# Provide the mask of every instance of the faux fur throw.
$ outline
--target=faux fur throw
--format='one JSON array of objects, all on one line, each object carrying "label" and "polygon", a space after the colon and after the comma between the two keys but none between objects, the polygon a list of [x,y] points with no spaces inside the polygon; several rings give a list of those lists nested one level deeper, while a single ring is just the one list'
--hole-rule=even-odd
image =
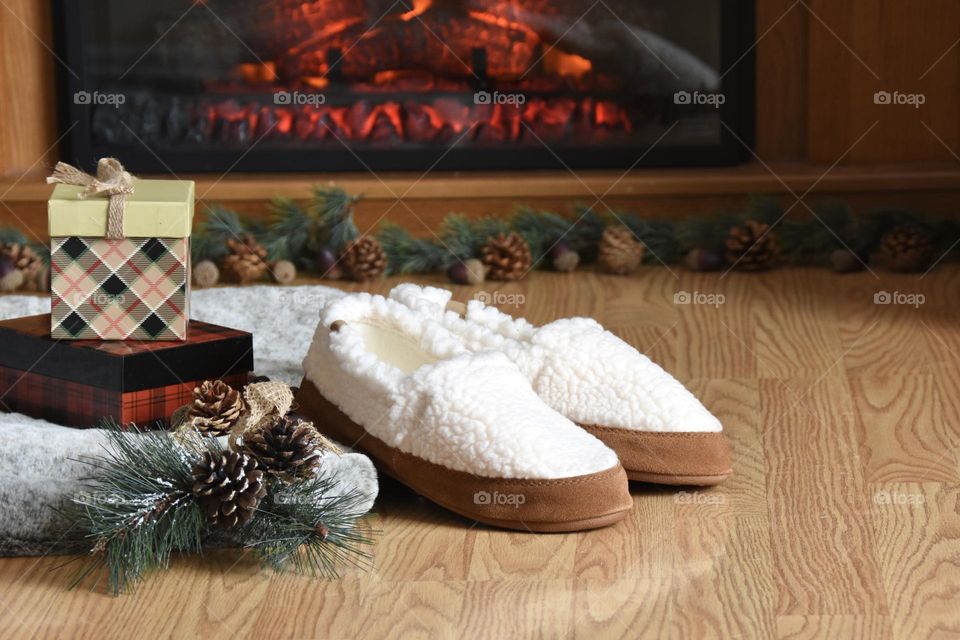
[{"label": "faux fur throw", "polygon": [[[103,454],[104,433],[96,429],[82,430],[64,427],[18,414],[0,413],[0,516],[0,555],[32,555],[56,553],[65,529],[54,508],[80,489],[80,480],[90,474],[91,468],[77,458]],[[327,297],[339,294],[335,289],[316,287],[255,287],[211,289],[195,292],[191,299],[192,318],[253,332],[256,373],[294,385],[299,384],[302,374],[301,362],[311,341],[319,316],[319,309]],[[378,488],[374,467],[367,457],[356,453],[347,453],[339,457],[327,453],[322,465],[338,479],[337,492],[357,491],[366,497],[364,512],[372,507]],[[49,312],[49,300],[41,297],[0,296],[0,319]]]}]

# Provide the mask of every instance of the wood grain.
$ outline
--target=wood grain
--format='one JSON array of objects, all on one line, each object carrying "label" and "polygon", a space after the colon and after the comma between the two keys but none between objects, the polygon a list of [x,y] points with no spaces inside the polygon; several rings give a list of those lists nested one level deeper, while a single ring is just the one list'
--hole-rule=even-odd
[{"label": "wood grain", "polygon": [[0,90],[4,94],[0,104],[0,176],[10,175],[19,176],[24,173],[51,168],[56,154],[56,109],[54,88],[54,65],[51,11],[51,4],[29,0],[5,0],[0,7]]},{"label": "wood grain", "polygon": [[[960,89],[954,79],[960,66],[960,49],[954,46],[960,35],[960,5],[950,0],[932,0],[921,3],[899,2],[859,3],[810,0],[808,51],[808,160],[831,164],[846,154],[843,163],[883,163],[895,158],[903,162],[936,161],[954,158],[960,132],[956,106],[960,98]],[[921,106],[875,104],[873,95],[878,91],[925,95],[926,100]],[[875,129],[851,150],[856,140],[876,123]]]},{"label": "wood grain", "polygon": [[[457,300],[496,292],[515,296],[505,310],[541,323],[572,314],[590,314],[673,370],[723,422],[734,452],[735,475],[722,485],[705,491],[633,485],[634,508],[624,523],[599,531],[561,535],[534,535],[495,530],[448,513],[392,480],[383,480],[372,526],[380,531],[372,571],[350,570],[338,581],[264,572],[247,556],[225,550],[197,558],[176,558],[170,570],[153,576],[134,594],[113,599],[99,591],[66,591],[61,558],[0,559],[0,638],[127,638],[132,637],[451,638],[558,637],[587,638],[882,638],[951,637],[960,633],[960,506],[957,416],[960,412],[960,307],[955,302],[960,266],[948,263],[925,277],[863,273],[840,276],[817,270],[783,269],[763,274],[697,274],[650,267],[633,276],[537,273],[521,282],[455,288]],[[872,304],[877,289],[925,292],[928,302],[918,309]],[[726,301],[718,307],[673,304],[675,291],[724,292]],[[369,285],[338,283],[346,289],[386,291],[396,280]]]}]

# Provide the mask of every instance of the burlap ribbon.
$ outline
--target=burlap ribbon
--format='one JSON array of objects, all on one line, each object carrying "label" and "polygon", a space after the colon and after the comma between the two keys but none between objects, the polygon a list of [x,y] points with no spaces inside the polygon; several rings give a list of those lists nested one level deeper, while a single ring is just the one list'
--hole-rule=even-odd
[{"label": "burlap ribbon", "polygon": [[[294,395],[292,389],[286,384],[277,380],[248,384],[244,390],[245,409],[241,418],[231,430],[228,437],[229,443],[234,450],[240,450],[239,442],[248,434],[268,424],[279,416],[286,416],[294,407]],[[202,441],[202,437],[196,430],[193,423],[187,416],[191,405],[187,404],[177,410],[171,419],[175,437],[185,444]],[[329,451],[339,455],[343,452],[337,445],[319,433],[315,444],[323,451]]]},{"label": "burlap ribbon", "polygon": [[126,196],[134,192],[133,176],[127,172],[116,158],[103,158],[98,161],[96,177],[88,174],[67,163],[58,162],[52,174],[46,179],[47,183],[60,183],[85,187],[79,195],[80,199],[97,195],[109,195],[107,228],[105,238],[113,240],[124,238],[123,225]]}]

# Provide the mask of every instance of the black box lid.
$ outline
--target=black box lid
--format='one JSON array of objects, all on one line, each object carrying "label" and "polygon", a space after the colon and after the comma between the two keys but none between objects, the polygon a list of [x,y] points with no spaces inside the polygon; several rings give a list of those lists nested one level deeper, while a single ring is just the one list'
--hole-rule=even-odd
[{"label": "black box lid", "polygon": [[124,341],[58,340],[50,338],[50,314],[0,321],[0,366],[11,368],[125,393],[191,381],[220,378],[228,375],[253,371],[253,336],[247,332],[190,320],[187,341]]}]

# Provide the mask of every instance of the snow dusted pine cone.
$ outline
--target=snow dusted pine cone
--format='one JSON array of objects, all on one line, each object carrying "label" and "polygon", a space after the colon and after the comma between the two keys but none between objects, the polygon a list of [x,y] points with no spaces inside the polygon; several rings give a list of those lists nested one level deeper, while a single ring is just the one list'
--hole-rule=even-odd
[{"label": "snow dusted pine cone", "polygon": [[261,498],[266,495],[266,489],[263,470],[258,469],[257,461],[243,454],[231,451],[215,452],[207,451],[194,466],[192,472],[193,481],[192,492],[197,499],[203,512],[213,525],[225,529],[248,523],[253,516]]}]

